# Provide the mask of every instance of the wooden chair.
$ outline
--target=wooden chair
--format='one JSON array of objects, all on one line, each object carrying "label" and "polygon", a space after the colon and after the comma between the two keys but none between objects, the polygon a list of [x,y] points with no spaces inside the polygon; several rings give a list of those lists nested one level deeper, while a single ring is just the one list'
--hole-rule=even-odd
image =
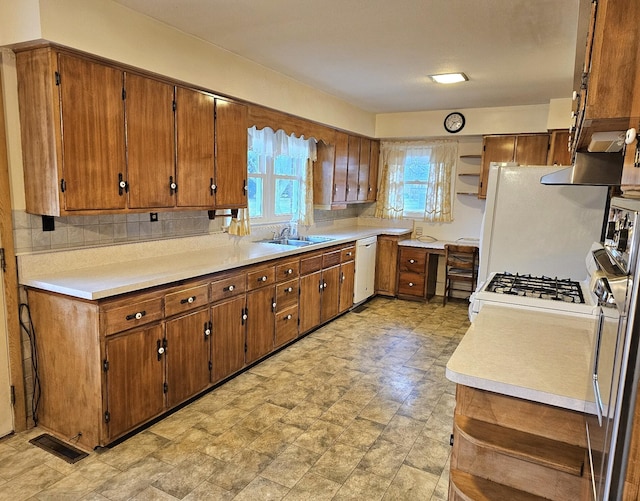
[{"label": "wooden chair", "polygon": [[[479,252],[478,247],[461,245],[445,244],[445,259],[446,263],[445,278],[445,287],[443,301],[443,306],[446,305],[447,300],[451,298],[451,294],[454,290],[467,292],[469,297],[475,290],[477,283]],[[453,287],[457,284],[467,284],[463,286]]]}]

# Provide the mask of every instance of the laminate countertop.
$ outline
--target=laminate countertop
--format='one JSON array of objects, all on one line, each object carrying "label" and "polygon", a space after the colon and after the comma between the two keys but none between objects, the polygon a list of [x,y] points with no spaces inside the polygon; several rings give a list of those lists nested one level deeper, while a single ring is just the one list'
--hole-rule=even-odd
[{"label": "laminate countertop", "polygon": [[306,252],[377,235],[401,235],[411,233],[409,229],[366,226],[350,226],[315,231],[312,235],[331,237],[331,241],[300,247],[296,247],[252,241],[250,237],[235,237],[225,234],[217,234],[86,248],[25,254],[18,256],[18,272],[21,285],[89,300],[95,300],[165,284],[289,256],[293,256]]},{"label": "laminate countertop", "polygon": [[595,406],[591,384],[591,359],[597,318],[526,310],[517,308],[485,305],[481,310],[446,365],[446,378],[458,384],[581,412],[595,413]]},{"label": "laminate countertop", "polygon": [[454,241],[446,240],[436,240],[429,238],[423,238],[419,237],[417,238],[405,239],[398,242],[398,246],[413,247],[444,251],[445,244],[463,245],[474,246],[479,246],[479,239],[475,238],[461,238]]}]

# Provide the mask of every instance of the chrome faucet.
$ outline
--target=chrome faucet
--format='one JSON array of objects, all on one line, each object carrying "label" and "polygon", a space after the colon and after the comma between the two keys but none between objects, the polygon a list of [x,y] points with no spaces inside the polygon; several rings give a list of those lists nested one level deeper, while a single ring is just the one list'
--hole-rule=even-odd
[{"label": "chrome faucet", "polygon": [[290,237],[291,229],[289,226],[285,226],[280,232],[278,238],[278,239],[282,240],[286,239]]}]

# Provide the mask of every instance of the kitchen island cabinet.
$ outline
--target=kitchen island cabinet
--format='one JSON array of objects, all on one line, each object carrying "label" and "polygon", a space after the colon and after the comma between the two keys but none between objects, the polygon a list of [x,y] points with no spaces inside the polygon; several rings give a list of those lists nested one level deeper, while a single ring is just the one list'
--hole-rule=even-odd
[{"label": "kitchen island cabinet", "polygon": [[591,395],[591,348],[593,344],[595,318],[546,313],[495,306],[484,306],[447,364],[447,378],[456,383],[456,405],[454,418],[449,495],[452,500],[481,498],[491,493],[494,499],[517,499],[590,500],[591,481],[584,419],[586,413],[595,413],[595,404]]}]

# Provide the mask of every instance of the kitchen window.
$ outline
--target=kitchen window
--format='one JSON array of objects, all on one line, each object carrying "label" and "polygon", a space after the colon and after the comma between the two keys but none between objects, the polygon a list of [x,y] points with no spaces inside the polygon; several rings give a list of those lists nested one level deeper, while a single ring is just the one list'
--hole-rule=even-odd
[{"label": "kitchen window", "polygon": [[451,204],[452,175],[457,155],[457,142],[449,141],[413,141],[411,142],[381,142],[382,170],[380,189],[375,213],[376,217],[390,219],[413,218],[431,222],[452,222]]},{"label": "kitchen window", "polygon": [[[282,129],[274,133],[269,127],[258,131],[255,127],[249,130],[248,171],[248,196],[249,216],[252,222],[264,223],[290,221],[308,223],[308,218],[312,216],[312,208],[309,215],[309,195],[313,182],[311,175],[312,170],[308,168],[315,159],[315,141],[286,135]],[[312,203],[312,191],[310,199]]]}]

